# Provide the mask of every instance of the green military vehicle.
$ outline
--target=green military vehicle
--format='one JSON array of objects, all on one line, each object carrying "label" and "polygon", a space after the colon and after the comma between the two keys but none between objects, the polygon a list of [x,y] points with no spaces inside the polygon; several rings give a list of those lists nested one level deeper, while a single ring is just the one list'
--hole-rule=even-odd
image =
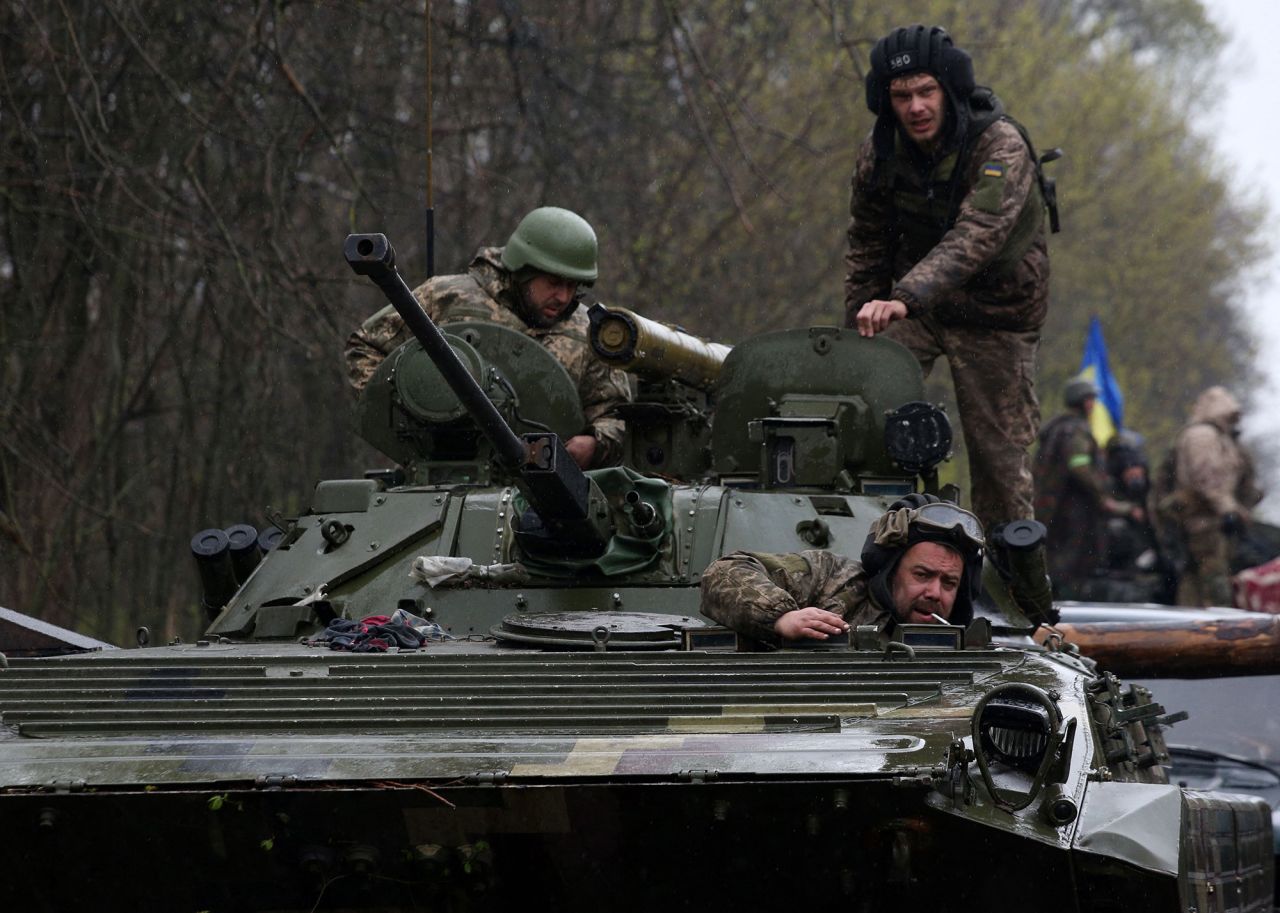
[{"label": "green military vehicle", "polygon": [[951,449],[946,415],[926,403],[917,363],[897,344],[826,327],[769,333],[724,351],[616,308],[593,310],[593,345],[639,378],[624,467],[581,473],[558,442],[584,426],[576,393],[564,370],[531,338],[487,323],[432,325],[400,279],[384,236],[348,237],[347,261],[380,285],[417,335],[380,366],[359,404],[360,433],[399,468],[317,485],[308,510],[270,538],[242,528],[201,533],[194,542],[212,622],[199,642],[108,650],[12,617],[0,681],[0,894],[13,910],[819,910],[1270,911],[1273,879],[1270,814],[1261,799],[1185,789],[1167,782],[1162,727],[1173,721],[1147,689],[1129,688],[1053,638],[1038,646],[1029,635],[1051,611],[1034,523],[1013,524],[991,539],[974,623],[854,630],[844,642],[763,652],[699,615],[699,576],[714,558],[734,550],[831,549],[857,557],[871,521],[904,493],[938,490],[936,467]]}]

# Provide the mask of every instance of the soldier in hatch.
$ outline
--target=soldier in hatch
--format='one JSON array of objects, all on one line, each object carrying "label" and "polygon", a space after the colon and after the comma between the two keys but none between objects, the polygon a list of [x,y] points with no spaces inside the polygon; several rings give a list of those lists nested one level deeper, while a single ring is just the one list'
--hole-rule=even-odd
[{"label": "soldier in hatch", "polygon": [[911,349],[927,375],[938,357],[948,358],[969,458],[972,508],[987,526],[1032,517],[1032,481],[1028,452],[1039,426],[1039,407],[1033,384],[1036,355],[1048,303],[1049,262],[1044,229],[1045,201],[1031,144],[991,91],[976,85],[971,58],[941,28],[918,25],[896,30],[875,44],[866,81],[866,104],[878,117],[870,137],[860,147],[853,180],[845,288],[846,325],[869,337],[882,332]]},{"label": "soldier in hatch", "polygon": [[973,618],[973,603],[979,593],[984,539],[981,525],[972,513],[928,495],[914,494],[897,501],[872,524],[859,561],[819,549],[790,554],[736,552],[715,561],[705,570],[701,584],[701,612],[751,639],[774,646],[798,639],[822,639],[847,631],[851,625],[873,625],[883,628],[893,623],[948,623],[966,626]]},{"label": "soldier in hatch", "polygon": [[[597,280],[597,238],[591,226],[574,212],[554,207],[543,207],[526,214],[504,247],[479,249],[465,274],[433,277],[413,291],[430,317],[440,325],[473,321],[494,322],[522,332],[540,342],[563,365],[577,386],[587,426],[564,443],[577,465],[585,469],[616,464],[621,456],[625,423],[612,412],[631,397],[626,374],[595,358],[588,341],[588,319],[579,306],[583,288]],[[348,339],[346,350],[349,383],[359,393],[385,357],[413,336],[395,309],[389,305],[365,321]]]}]

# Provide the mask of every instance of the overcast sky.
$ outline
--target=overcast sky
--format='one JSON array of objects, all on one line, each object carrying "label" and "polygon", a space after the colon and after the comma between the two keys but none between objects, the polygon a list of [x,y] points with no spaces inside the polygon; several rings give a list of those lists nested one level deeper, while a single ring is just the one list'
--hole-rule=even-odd
[{"label": "overcast sky", "polygon": [[[1228,36],[1229,42],[1223,56],[1223,104],[1206,128],[1219,135],[1219,150],[1228,157],[1233,184],[1246,200],[1263,200],[1270,210],[1265,235],[1272,247],[1271,257],[1264,267],[1242,284],[1245,296],[1241,303],[1257,330],[1260,360],[1269,377],[1269,388],[1252,397],[1245,425],[1247,438],[1280,435],[1280,168],[1274,158],[1280,151],[1280,0],[1202,0],[1211,17]],[[1280,522],[1280,477],[1264,480],[1270,493],[1261,510],[1271,522]]]}]

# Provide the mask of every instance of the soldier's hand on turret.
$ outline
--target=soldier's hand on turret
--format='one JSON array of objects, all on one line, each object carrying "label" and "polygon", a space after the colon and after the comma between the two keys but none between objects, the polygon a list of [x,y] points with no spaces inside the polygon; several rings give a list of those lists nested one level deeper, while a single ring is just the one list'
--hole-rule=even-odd
[{"label": "soldier's hand on turret", "polygon": [[872,300],[864,304],[857,314],[856,323],[860,336],[871,337],[887,328],[892,321],[906,318],[908,314],[906,305],[902,302],[895,299],[888,300]]},{"label": "soldier's hand on turret", "polygon": [[849,625],[837,614],[815,607],[805,607],[782,615],[774,622],[774,630],[782,639],[789,640],[801,638],[826,639],[832,634],[841,634],[849,631]]}]

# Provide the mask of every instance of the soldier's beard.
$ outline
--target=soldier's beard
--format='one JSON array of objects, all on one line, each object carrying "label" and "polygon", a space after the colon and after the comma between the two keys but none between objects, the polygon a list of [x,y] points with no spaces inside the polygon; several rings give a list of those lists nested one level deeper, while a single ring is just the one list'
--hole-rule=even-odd
[{"label": "soldier's beard", "polygon": [[521,316],[529,327],[544,329],[549,328],[560,322],[572,311],[575,304],[571,303],[554,316],[547,316],[542,311],[530,298],[525,286],[519,286],[518,293],[520,298]]}]

